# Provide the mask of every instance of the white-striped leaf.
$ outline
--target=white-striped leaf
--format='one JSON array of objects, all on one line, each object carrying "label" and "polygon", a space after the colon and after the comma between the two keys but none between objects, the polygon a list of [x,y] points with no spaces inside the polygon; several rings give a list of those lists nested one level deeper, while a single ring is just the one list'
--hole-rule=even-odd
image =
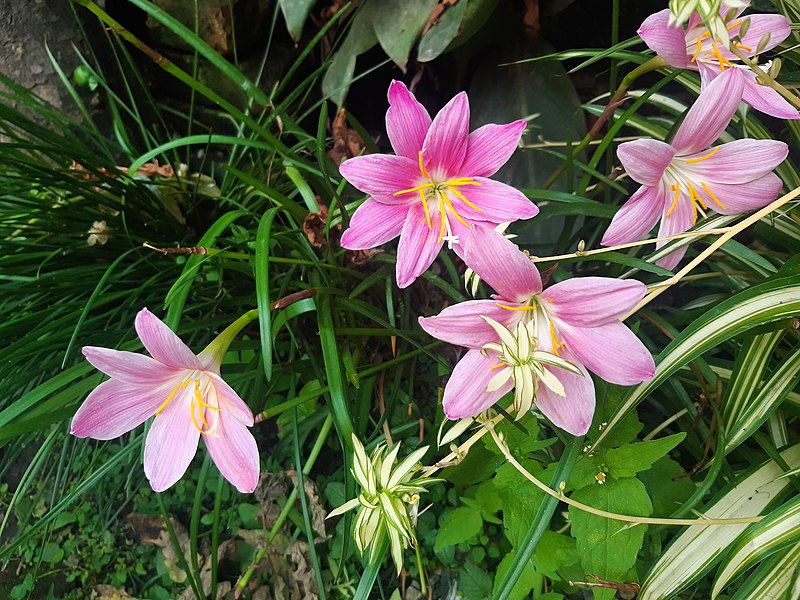
[{"label": "white-striped leaf", "polygon": [[712,591],[712,600],[716,599],[721,591],[732,581],[748,569],[767,556],[785,547],[793,545],[800,537],[800,495],[774,510],[762,521],[750,525],[740,537],[736,540],[719,569]]},{"label": "white-striped leaf", "polygon": [[800,378],[800,347],[782,361],[780,366],[766,382],[759,386],[759,391],[751,396],[752,400],[743,407],[743,411],[737,415],[736,420],[726,423],[726,436],[725,453],[729,452],[754,433],[780,404],[787,393],[793,389]]},{"label": "white-striped leaf", "polygon": [[[712,568],[738,536],[747,528],[747,524],[731,525],[690,526],[675,539],[666,551],[651,569],[642,585],[639,600],[661,600],[670,598],[693,583]],[[790,483],[788,478],[781,477],[783,470],[774,461],[770,461],[748,473],[742,475],[703,510],[702,514],[708,518],[734,518],[758,515],[777,500],[776,499]],[[780,453],[784,461],[792,468],[800,466],[800,443]]]},{"label": "white-striped leaf", "polygon": [[800,312],[800,277],[790,276],[767,281],[735,295],[711,309],[697,319],[671,342],[656,359],[657,364],[654,377],[633,389],[628,398],[611,419],[595,443],[595,449],[626,414],[681,367],[699,356],[709,349],[732,337],[759,325],[792,316]]},{"label": "white-striped leaf", "polygon": [[752,600],[756,598],[763,600],[787,600],[787,592],[800,563],[800,542],[782,551],[777,552],[761,563],[738,590],[731,600]]},{"label": "white-striped leaf", "polygon": [[721,412],[722,422],[726,431],[730,431],[744,411],[750,399],[756,395],[760,383],[766,371],[770,359],[775,348],[785,333],[784,329],[779,330],[754,336],[745,342],[738,354],[732,373],[732,378],[727,389]]}]

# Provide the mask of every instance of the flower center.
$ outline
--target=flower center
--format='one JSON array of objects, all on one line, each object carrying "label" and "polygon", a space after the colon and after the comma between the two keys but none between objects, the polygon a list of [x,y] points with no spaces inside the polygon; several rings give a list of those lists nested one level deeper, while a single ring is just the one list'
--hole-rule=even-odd
[{"label": "flower center", "polygon": [[[192,371],[189,376],[179,383],[175,387],[154,414],[159,415],[181,390],[193,385],[193,389],[190,393],[189,409],[193,425],[202,434],[208,435],[213,433],[218,425],[220,409],[215,388],[200,371]],[[210,425],[206,417],[206,409],[210,410],[215,417]]]},{"label": "flower center", "polygon": [[[725,211],[726,207],[718,198],[705,182],[697,180],[693,183],[682,171],[679,166],[673,164],[672,174],[670,173],[674,178],[674,182],[670,184],[670,188],[674,195],[672,203],[664,217],[669,217],[674,211],[682,194],[688,194],[691,203],[693,214],[692,225],[696,224],[699,212],[706,216],[704,211],[708,209],[708,206],[695,186],[697,184],[704,191],[708,198]],[[706,160],[717,153],[722,147],[718,146],[706,154],[695,158],[685,159],[686,164],[695,164]]]},{"label": "flower center", "polygon": [[[712,37],[710,31],[706,31],[696,37],[695,43],[687,45],[687,51],[691,51],[691,46],[695,44],[696,48],[690,62],[696,62],[699,60],[704,63],[719,64],[720,72],[724,72],[725,68],[734,66],[732,62],[723,55],[718,44],[724,48],[723,42],[719,38],[709,40],[711,49],[703,52],[704,40]],[[742,18],[727,26],[728,32],[742,24],[743,20]],[[735,41],[734,46],[751,53],[752,48]]]},{"label": "flower center", "polygon": [[429,230],[433,229],[431,214],[439,214],[441,218],[439,241],[446,240],[451,249],[454,243],[459,243],[458,236],[453,235],[448,217],[448,213],[468,228],[470,224],[459,214],[448,194],[452,194],[453,198],[458,200],[467,206],[477,211],[482,210],[465,197],[458,187],[467,186],[481,186],[482,184],[469,177],[464,177],[440,181],[429,174],[424,165],[422,152],[420,151],[418,156],[421,177],[427,181],[414,187],[396,192],[394,196],[412,192],[418,192],[421,200]]},{"label": "flower center", "polygon": [[530,299],[527,305],[519,306],[512,306],[496,303],[498,307],[508,310],[517,311],[524,311],[525,313],[522,319],[522,323],[527,324],[533,322],[533,331],[538,331],[536,323],[539,316],[537,311],[541,309],[541,318],[543,318],[548,322],[552,348],[551,352],[556,356],[560,356],[560,352],[565,348],[564,343],[558,338],[553,321],[549,318],[545,309],[540,304],[536,296]]}]

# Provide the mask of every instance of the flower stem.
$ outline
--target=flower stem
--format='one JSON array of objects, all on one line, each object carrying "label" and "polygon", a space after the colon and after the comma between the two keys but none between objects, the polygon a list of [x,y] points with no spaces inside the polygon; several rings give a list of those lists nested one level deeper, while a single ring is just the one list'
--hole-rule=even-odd
[{"label": "flower stem", "polygon": [[[627,89],[642,75],[669,65],[661,58],[656,56],[632,70],[625,76],[604,110],[581,142],[572,149],[571,158],[575,158],[589,145],[592,140],[600,131],[607,120],[612,116],[614,111],[624,102]],[[543,185],[544,190],[550,188],[558,179],[565,170],[569,161],[564,161],[551,175]]]},{"label": "flower stem", "polygon": [[773,89],[786,99],[786,100],[799,109],[800,109],[800,98],[776,81],[770,74],[759,67],[756,61],[749,58],[738,48],[732,43],[729,49],[735,55],[754,72],[765,85]]}]

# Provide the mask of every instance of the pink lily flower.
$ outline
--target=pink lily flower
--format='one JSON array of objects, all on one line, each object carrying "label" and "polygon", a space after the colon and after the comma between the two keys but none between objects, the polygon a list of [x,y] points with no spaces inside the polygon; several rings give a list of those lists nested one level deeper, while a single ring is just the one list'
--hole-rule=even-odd
[{"label": "pink lily flower", "polygon": [[[771,171],[788,156],[788,146],[781,141],[742,139],[708,148],[726,128],[739,104],[746,77],[739,69],[730,69],[707,86],[687,113],[671,144],[651,139],[643,139],[622,143],[616,152],[629,176],[642,185],[616,213],[601,242],[605,245],[615,245],[640,240],[661,220],[658,237],[665,237],[685,232],[697,221],[698,213],[708,210],[727,215],[738,214],[761,208],[777,197],[782,185],[780,178]],[[656,263],[667,269],[674,269],[687,250],[684,246]],[[658,242],[658,248],[667,242]]]},{"label": "pink lily flower", "polygon": [[518,144],[526,123],[522,120],[502,125],[489,124],[469,133],[469,105],[465,92],[459,93],[432,120],[426,110],[400,81],[392,81],[388,93],[390,106],[385,117],[388,136],[396,155],[375,154],[348,159],[340,167],[341,174],[353,185],[370,196],[354,213],[341,239],[342,246],[352,250],[373,248],[400,236],[397,254],[396,277],[399,288],[407,287],[430,266],[445,242],[463,258],[465,246],[480,242],[497,224],[530,218],[538,214],[538,208],[518,190],[489,178],[510,158]]},{"label": "pink lily flower", "polygon": [[595,406],[595,389],[589,371],[610,382],[621,385],[637,384],[654,376],[654,361],[642,342],[618,319],[633,308],[644,296],[646,287],[638,281],[596,277],[577,278],[555,284],[543,290],[540,275],[534,264],[511,242],[501,236],[489,237],[489,245],[467,251],[467,264],[498,293],[488,300],[467,301],[444,309],[437,317],[420,317],[419,323],[431,336],[469,349],[454,369],[444,391],[443,406],[446,416],[451,419],[471,417],[481,413],[515,387],[515,409],[527,412],[532,402],[557,426],[574,435],[584,435],[591,424]]},{"label": "pink lily flower", "polygon": [[[719,75],[729,68],[738,67],[745,73],[743,100],[757,110],[776,117],[786,119],[800,119],[800,113],[774,89],[757,83],[755,73],[740,63],[738,58],[718,39],[714,39],[696,12],[690,17],[686,30],[679,24],[670,25],[670,9],[665,9],[648,17],[637,32],[649,48],[673,67],[699,71],[703,89]],[[749,27],[736,45],[748,59],[754,56],[763,37],[769,32],[769,41],[760,51],[769,51],[790,36],[790,24],[784,16],[776,14],[753,14],[741,17],[749,2],[741,2],[727,27],[731,38],[739,37],[741,27],[745,20],[750,19]],[[723,3],[720,10],[723,17],[732,8]]]},{"label": "pink lily flower", "polygon": [[199,437],[203,438],[212,458],[224,477],[242,493],[250,493],[255,489],[259,476],[259,455],[255,440],[247,428],[254,425],[254,417],[248,406],[220,376],[220,365],[230,340],[221,343],[224,333],[197,356],[166,325],[145,308],[138,313],[135,322],[136,331],[151,357],[136,353],[88,346],[81,351],[92,365],[110,377],[90,393],[72,420],[71,433],[78,437],[105,440],[116,438],[155,416],[147,437],[144,450],[144,469],[153,489],[158,492],[166,490],[181,478],[196,453]]}]

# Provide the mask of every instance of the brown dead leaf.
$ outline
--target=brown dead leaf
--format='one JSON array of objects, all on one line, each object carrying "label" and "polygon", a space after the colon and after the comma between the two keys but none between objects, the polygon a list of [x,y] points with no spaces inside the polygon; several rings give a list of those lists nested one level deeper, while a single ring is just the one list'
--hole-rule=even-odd
[{"label": "brown dead leaf", "polygon": [[[322,204],[320,212],[310,212],[303,221],[303,230],[312,246],[316,248],[321,248],[325,246],[328,240],[325,236],[325,226],[327,222],[328,212],[328,207]],[[337,237],[341,229],[341,223],[331,229],[328,233],[333,237]]]},{"label": "brown dead leaf", "polygon": [[160,544],[160,535],[164,527],[164,522],[161,515],[147,515],[136,513],[130,513],[125,520],[130,524],[137,542],[145,544]]},{"label": "brown dead leaf", "polygon": [[359,155],[364,147],[364,142],[358,133],[347,125],[346,112],[343,107],[337,114],[331,126],[333,142],[333,148],[326,153],[337,166],[345,160]]},{"label": "brown dead leaf", "polygon": [[254,495],[259,504],[258,517],[260,522],[267,528],[271,528],[275,523],[281,511],[281,509],[277,502],[277,499],[284,497],[288,488],[284,472],[273,473],[266,471],[261,471],[260,476],[259,483],[254,491]]},{"label": "brown dead leaf", "polygon": [[365,264],[376,255],[384,252],[383,250],[377,249],[366,249],[364,250],[347,250],[345,253],[346,258],[353,266],[361,266]]},{"label": "brown dead leaf", "polygon": [[100,584],[93,588],[89,597],[92,600],[135,600],[137,599],[127,593],[124,588],[117,588],[110,585]]},{"label": "brown dead leaf", "polygon": [[540,15],[539,0],[525,0],[525,13],[523,18],[523,22],[526,35],[530,37],[536,37],[541,29],[540,22]]},{"label": "brown dead leaf", "polygon": [[[304,487],[312,528],[318,537],[313,542],[320,543],[324,541],[329,537],[326,532],[325,519],[327,512],[323,505],[316,483],[307,476],[304,476]],[[296,487],[297,485],[297,472],[293,470],[287,471],[287,475]]]}]

